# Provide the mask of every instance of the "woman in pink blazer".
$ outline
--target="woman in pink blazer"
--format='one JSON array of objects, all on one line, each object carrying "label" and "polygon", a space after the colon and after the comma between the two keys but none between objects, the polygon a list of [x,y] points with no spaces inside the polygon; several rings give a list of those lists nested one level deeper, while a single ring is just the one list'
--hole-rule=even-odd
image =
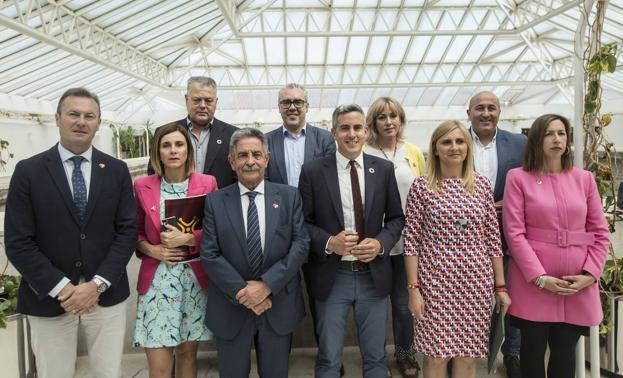
[{"label": "woman in pink blazer", "polygon": [[199,341],[211,339],[213,335],[204,325],[207,298],[205,292],[207,288],[207,280],[200,261],[179,262],[199,253],[201,228],[192,234],[183,233],[169,224],[162,230],[162,221],[164,217],[164,200],[206,194],[217,190],[217,184],[213,176],[194,173],[194,156],[193,147],[187,131],[176,123],[170,123],[157,129],[153,139],[150,159],[156,174],[137,179],[134,185],[137,202],[138,239],[137,244],[137,255],[141,260],[137,288],[139,294],[133,345],[145,348],[149,366],[150,377],[170,377],[175,364],[176,377],[193,377],[197,375],[196,355]]},{"label": "woman in pink blazer", "polygon": [[575,347],[580,335],[588,333],[588,327],[599,324],[602,318],[598,284],[605,262],[609,240],[609,233],[592,173],[573,167],[569,136],[570,126],[568,119],[558,115],[547,114],[536,119],[530,130],[522,168],[517,168],[508,172],[504,195],[503,224],[510,255],[507,285],[513,301],[509,309],[512,324],[521,329],[521,368],[523,377],[537,378],[545,377],[544,356],[548,344],[550,349],[547,377],[571,378],[575,376]]}]

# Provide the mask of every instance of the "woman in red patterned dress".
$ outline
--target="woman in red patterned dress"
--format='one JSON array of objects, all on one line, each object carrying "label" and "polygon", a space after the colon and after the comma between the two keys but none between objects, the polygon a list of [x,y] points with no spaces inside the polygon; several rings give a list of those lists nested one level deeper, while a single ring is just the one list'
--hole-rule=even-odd
[{"label": "woman in red patterned dress", "polygon": [[408,279],[409,307],[414,318],[414,348],[425,355],[423,368],[424,378],[445,377],[448,359],[453,358],[453,377],[475,377],[475,358],[487,358],[489,329],[493,293],[495,292],[496,307],[505,312],[511,302],[505,287],[499,231],[490,183],[485,177],[474,172],[471,139],[466,129],[457,121],[446,121],[439,125],[433,133],[430,144],[426,176],[421,176],[414,181],[408,197],[405,228],[403,232],[405,244],[405,265]]}]

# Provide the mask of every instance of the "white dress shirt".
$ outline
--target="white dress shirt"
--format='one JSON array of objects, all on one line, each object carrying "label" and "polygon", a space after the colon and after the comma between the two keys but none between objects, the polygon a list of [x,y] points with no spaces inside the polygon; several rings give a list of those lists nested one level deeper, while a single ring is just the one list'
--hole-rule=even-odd
[{"label": "white dress shirt", "polygon": [[[255,202],[257,210],[262,250],[264,252],[265,238],[265,228],[266,224],[265,209],[265,184],[263,179],[254,190],[257,194],[255,198]],[[245,194],[250,191],[242,184],[238,182],[241,198],[242,211],[245,234],[246,238],[247,226],[247,214],[250,202],[248,195]]]},{"label": "white dress shirt", "polygon": [[494,188],[496,181],[498,164],[496,143],[497,133],[497,128],[495,134],[490,143],[486,145],[482,144],[479,138],[472,128],[471,133],[473,141],[474,157],[474,167],[476,171],[489,179],[492,188]]},{"label": "white dress shirt", "polygon": [[[345,230],[356,232],[355,221],[355,217],[350,174],[351,167],[350,164],[350,159],[343,156],[340,152],[336,152],[336,161],[339,187],[343,213]],[[361,153],[355,160],[361,195],[363,208],[365,209],[365,180],[363,160],[363,154]],[[344,261],[353,261],[358,259],[354,256],[348,255],[341,258]]]}]

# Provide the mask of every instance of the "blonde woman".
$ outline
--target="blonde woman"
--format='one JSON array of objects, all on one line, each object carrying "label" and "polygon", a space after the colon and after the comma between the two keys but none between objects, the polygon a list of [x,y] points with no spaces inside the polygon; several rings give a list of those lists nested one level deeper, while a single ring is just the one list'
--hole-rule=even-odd
[{"label": "blonde woman", "polygon": [[459,121],[445,121],[436,128],[431,138],[426,176],[420,177],[415,180],[408,195],[406,221],[403,233],[405,245],[405,265],[408,282],[409,308],[414,319],[414,348],[425,355],[423,368],[425,377],[445,377],[448,359],[453,358],[453,377],[475,377],[475,359],[488,357],[488,337],[492,298],[495,292],[496,307],[505,312],[511,302],[505,287],[500,238],[492,193],[488,180],[473,170],[472,143],[468,132]]},{"label": "blonde woman", "polygon": [[[406,206],[406,200],[409,189],[415,178],[423,174],[425,170],[425,161],[421,150],[413,144],[406,141],[403,135],[406,124],[406,117],[404,109],[398,101],[390,97],[380,97],[372,103],[368,111],[366,121],[369,132],[365,153],[388,160],[393,163],[403,210]],[[401,238],[390,252],[392,267],[392,289],[390,295],[392,310],[392,322],[395,351],[395,359],[403,378],[416,378],[420,368],[415,358],[415,353],[413,347],[413,321],[408,306],[407,283],[403,255],[403,242]]]}]

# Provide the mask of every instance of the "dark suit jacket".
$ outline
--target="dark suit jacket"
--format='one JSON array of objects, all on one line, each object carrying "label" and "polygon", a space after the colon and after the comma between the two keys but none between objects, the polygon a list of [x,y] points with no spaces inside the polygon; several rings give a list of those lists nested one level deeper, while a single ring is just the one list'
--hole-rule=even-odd
[{"label": "dark suit jacket", "polygon": [[[256,279],[252,274],[249,262],[239,187],[237,183],[209,194],[206,199],[201,248],[201,260],[209,281],[207,309],[205,320],[207,327],[219,337],[228,340],[235,338],[244,324],[253,320],[255,316],[251,311],[236,301],[235,296],[246,285],[246,281]],[[271,288],[272,308],[265,312],[269,324],[277,334],[286,335],[292,332],[304,317],[305,313],[300,281],[299,269],[306,260],[309,252],[309,237],[305,228],[300,195],[294,187],[265,181],[265,215],[266,219],[265,244],[263,251],[263,262],[260,279]]]},{"label": "dark suit jacket", "polygon": [[[288,184],[287,173],[285,161],[283,128],[281,127],[266,133],[266,137],[268,146],[271,156],[268,167],[266,171],[266,179],[277,183]],[[307,124],[305,130],[305,148],[304,163],[334,154],[336,150],[335,142],[330,132],[320,128]]]},{"label": "dark suit jacket", "polygon": [[129,294],[126,266],[133,253],[136,241],[136,214],[131,179],[126,164],[93,148],[89,194],[84,224],[80,225],[57,145],[48,150],[18,163],[12,177],[7,198],[5,218],[5,236],[7,257],[23,277],[19,292],[17,311],[23,314],[52,317],[65,313],[57,299],[51,298],[48,294],[65,276],[77,285],[81,276],[89,280],[95,275],[99,275],[111,282],[111,287],[99,297],[100,306],[111,306],[125,300]]},{"label": "dark suit jacket", "polygon": [[[308,287],[315,299],[323,300],[327,298],[333,286],[341,256],[334,254],[325,254],[325,248],[329,237],[344,230],[343,211],[337,174],[336,154],[304,164],[298,186],[302,196],[306,224],[311,238],[310,261],[305,267],[305,275]],[[365,237],[377,238],[383,247],[384,253],[369,263],[377,294],[384,296],[391,292],[391,265],[389,253],[401,235],[404,223],[404,215],[393,167],[390,161],[364,154],[365,194],[364,207]]]},{"label": "dark suit jacket", "polygon": [[[228,161],[229,145],[231,135],[239,128],[214,118],[212,122],[212,126],[208,143],[208,147],[206,152],[205,159],[204,169],[203,173],[211,175],[215,177],[219,188],[222,188],[232,183],[236,182],[236,175]],[[179,120],[176,123],[188,129],[187,118]],[[155,174],[150,161],[148,164],[148,175]]]},{"label": "dark suit jacket", "polygon": [[525,135],[512,133],[498,128],[496,139],[496,144],[498,164],[495,187],[494,188],[494,199],[496,202],[503,199],[506,178],[507,172],[511,169],[522,166],[524,150],[527,142],[527,138]]}]

